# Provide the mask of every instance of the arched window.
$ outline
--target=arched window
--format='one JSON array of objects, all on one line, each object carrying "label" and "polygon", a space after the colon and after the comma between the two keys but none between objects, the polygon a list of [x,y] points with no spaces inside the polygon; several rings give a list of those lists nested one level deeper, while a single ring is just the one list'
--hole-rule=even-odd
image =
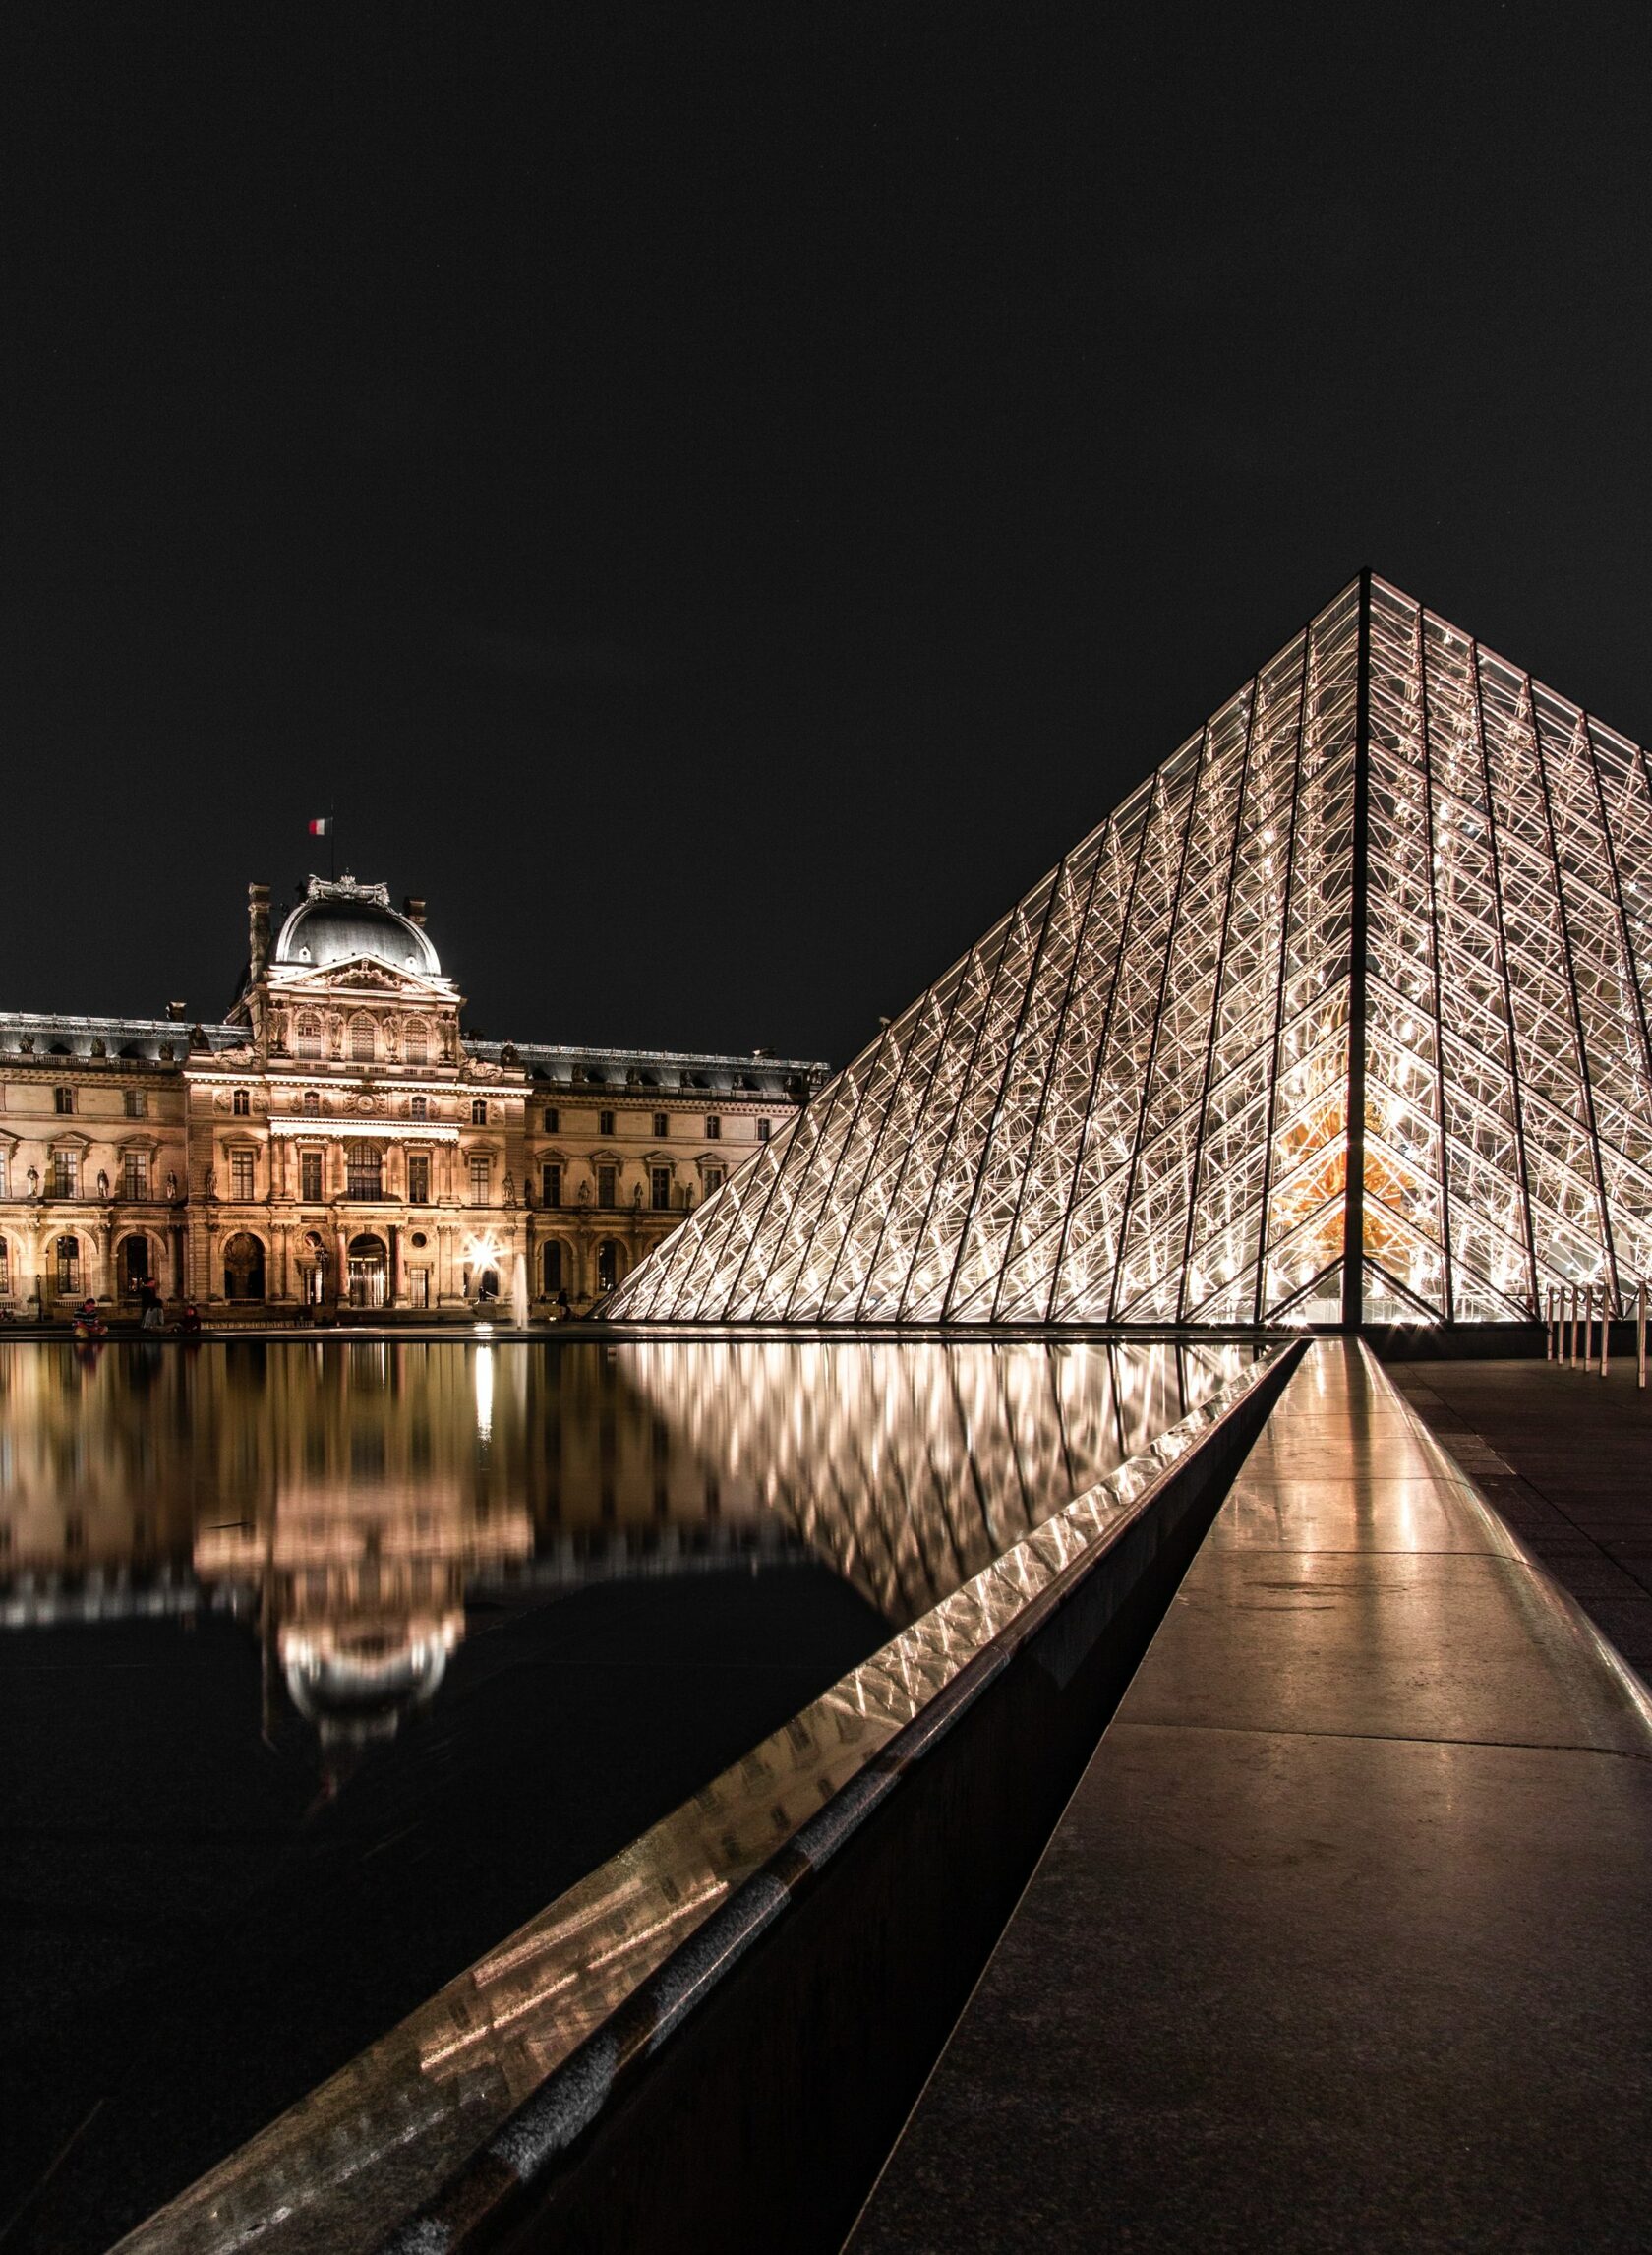
[{"label": "arched window", "polygon": [[372,1062],[376,1055],[376,1032],[372,1019],[365,1014],[359,1014],[352,1019],[350,1029],[350,1053],[352,1061],[363,1062]]},{"label": "arched window", "polygon": [[10,1261],[10,1250],[9,1243],[4,1237],[0,1237],[0,1296],[9,1296],[11,1291]]},{"label": "arched window", "polygon": [[411,1019],[406,1022],[403,1037],[403,1053],[405,1061],[409,1064],[424,1065],[428,1060],[428,1034],[425,1022],[419,1019]]},{"label": "arched window", "polygon": [[71,1234],[63,1234],[55,1240],[56,1288],[59,1296],[74,1296],[80,1292],[80,1259],[78,1238]]},{"label": "arched window", "polygon": [[234,1116],[250,1116],[250,1093],[245,1089],[235,1089],[232,1095],[232,1112]]},{"label": "arched window", "polygon": [[425,1120],[428,1116],[428,1099],[423,1095],[414,1095],[410,1101],[410,1116],[416,1120]]},{"label": "arched window", "polygon": [[346,1152],[346,1196],[351,1199],[379,1200],[382,1195],[382,1153],[375,1145],[363,1142],[349,1145]]},{"label": "arched window", "polygon": [[225,1243],[223,1252],[225,1295],[228,1300],[238,1302],[263,1300],[265,1293],[265,1257],[262,1242],[248,1231],[231,1236]]},{"label": "arched window", "polygon": [[318,1092],[311,1090],[304,1092],[301,1101],[301,1110],[307,1115],[317,1115],[320,1110],[320,1100]]},{"label": "arched window", "polygon": [[321,1020],[317,1014],[306,1012],[296,1019],[294,1038],[295,1053],[302,1058],[320,1058],[323,1054],[323,1032]]},{"label": "arched window", "polygon": [[474,1098],[471,1105],[471,1120],[473,1125],[485,1125],[488,1117],[486,1100],[481,1098]]}]

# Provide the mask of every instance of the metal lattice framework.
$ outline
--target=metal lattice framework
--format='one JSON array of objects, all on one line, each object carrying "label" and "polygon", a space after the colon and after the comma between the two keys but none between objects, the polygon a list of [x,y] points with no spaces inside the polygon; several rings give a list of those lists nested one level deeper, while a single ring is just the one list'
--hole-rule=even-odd
[{"label": "metal lattice framework", "polygon": [[1248,1324],[1270,1321],[1509,1320],[1534,1314],[1549,1283],[1596,1281],[1619,1298],[1652,1267],[1652,798],[1646,753],[1391,587],[1367,575],[1344,591],[650,1258],[608,1304],[617,1320],[700,1322]]}]

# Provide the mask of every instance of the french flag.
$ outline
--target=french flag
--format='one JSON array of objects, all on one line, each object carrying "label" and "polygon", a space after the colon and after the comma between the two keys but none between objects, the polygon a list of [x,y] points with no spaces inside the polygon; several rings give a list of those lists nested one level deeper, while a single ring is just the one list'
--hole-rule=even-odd
[{"label": "french flag", "polygon": [[331,825],[331,817],[310,819],[308,826],[308,833],[313,837],[324,837],[328,835]]}]

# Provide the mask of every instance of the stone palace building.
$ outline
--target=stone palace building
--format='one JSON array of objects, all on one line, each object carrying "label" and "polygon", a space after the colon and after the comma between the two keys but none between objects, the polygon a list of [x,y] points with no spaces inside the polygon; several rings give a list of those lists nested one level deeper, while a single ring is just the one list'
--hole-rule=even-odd
[{"label": "stone palace building", "polygon": [[461,996],[442,970],[418,898],[392,909],[386,888],[346,877],[311,881],[272,936],[268,887],[250,886],[250,955],[241,993],[223,1023],[127,1019],[0,1012],[0,1309],[25,1320],[57,1318],[89,1295],[108,1313],[131,1310],[148,1278],[173,1303],[192,1299],[209,1320],[344,1307],[461,1317],[494,1300],[522,1315],[583,1310],[614,1285],[828,1076],[819,1062],[479,1041],[460,1031]]}]

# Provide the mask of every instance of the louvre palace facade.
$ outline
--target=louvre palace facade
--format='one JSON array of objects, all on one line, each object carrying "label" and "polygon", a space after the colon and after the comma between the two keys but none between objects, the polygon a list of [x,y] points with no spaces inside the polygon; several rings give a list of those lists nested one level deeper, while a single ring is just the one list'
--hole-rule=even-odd
[{"label": "louvre palace facade", "polygon": [[611,1289],[825,1081],[825,1067],[809,1061],[486,1042],[460,1031],[461,996],[441,964],[418,898],[392,909],[385,885],[317,878],[274,928],[267,886],[249,887],[249,955],[241,994],[222,1023],[187,1024],[182,1009],[156,1020],[0,1012],[0,1309],[20,1320],[59,1318],[89,1295],[107,1313],[134,1309],[147,1279],[171,1303],[192,1300],[208,1320],[352,1308],[464,1317],[491,1300],[545,1315],[582,1309]]}]

